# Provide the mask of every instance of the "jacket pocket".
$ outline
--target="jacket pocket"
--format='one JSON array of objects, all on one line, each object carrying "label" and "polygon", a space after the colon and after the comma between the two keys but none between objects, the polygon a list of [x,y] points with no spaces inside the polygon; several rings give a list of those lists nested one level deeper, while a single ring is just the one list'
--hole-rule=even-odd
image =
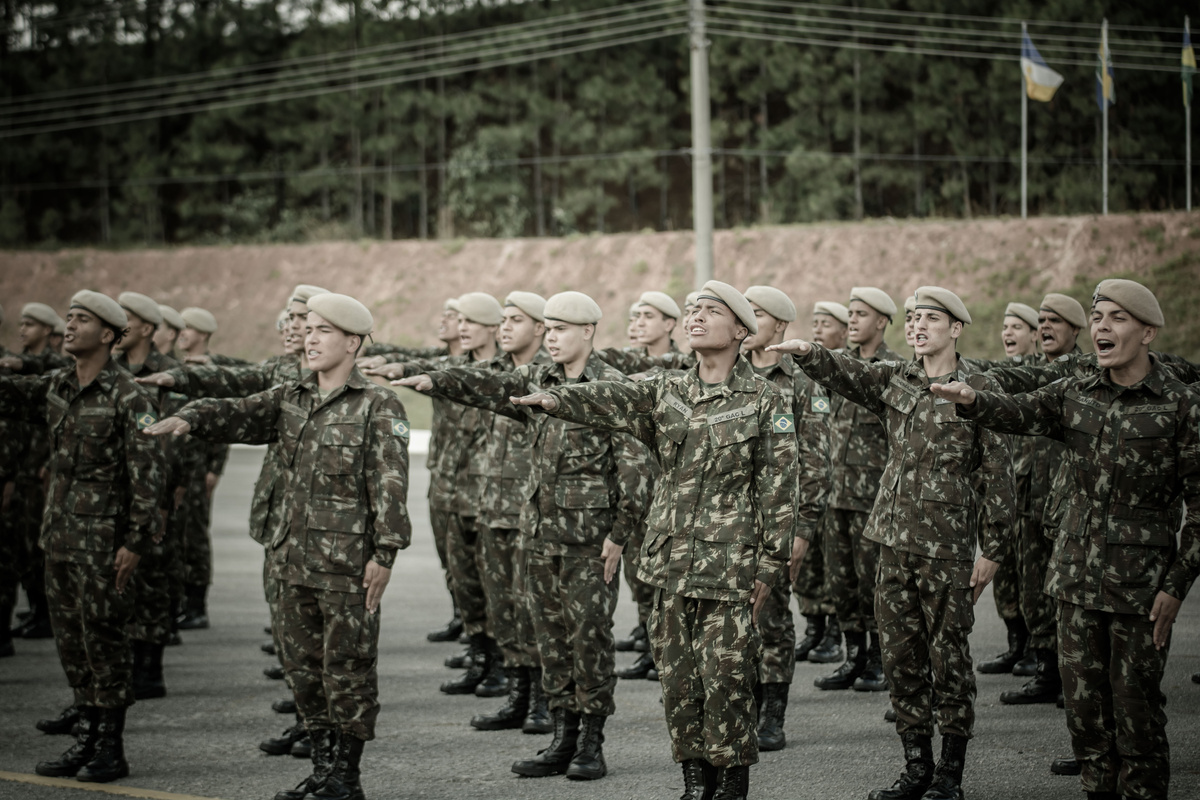
[{"label": "jacket pocket", "polygon": [[973,528],[970,514],[973,503],[972,489],[966,485],[964,480],[932,477],[926,479],[920,490],[920,497],[922,512],[927,518],[928,529],[936,541],[948,543],[965,543],[973,539]]},{"label": "jacket pocket", "polygon": [[319,572],[344,575],[361,575],[365,569],[366,553],[366,526],[363,514],[353,503],[310,509],[307,516],[308,540],[305,555],[306,568]]},{"label": "jacket pocket", "polygon": [[692,568],[688,577],[690,584],[694,586],[745,591],[752,589],[757,565],[755,548],[745,544],[745,535],[740,526],[728,525],[713,525],[692,533],[693,549]]},{"label": "jacket pocket", "polygon": [[610,496],[606,482],[602,479],[587,477],[564,478],[559,479],[555,486],[555,500],[558,507],[566,509],[608,509],[611,505]]}]

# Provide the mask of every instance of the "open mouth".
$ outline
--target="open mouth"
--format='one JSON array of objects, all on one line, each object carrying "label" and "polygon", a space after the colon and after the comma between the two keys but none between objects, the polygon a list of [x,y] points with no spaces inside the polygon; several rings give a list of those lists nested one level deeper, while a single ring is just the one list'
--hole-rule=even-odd
[{"label": "open mouth", "polygon": [[927,343],[928,339],[927,334],[916,334],[914,339],[917,344],[923,344]]},{"label": "open mouth", "polygon": [[1005,348],[1013,348],[1017,347],[1017,343],[1013,340],[1006,339],[1002,341]]},{"label": "open mouth", "polygon": [[688,329],[689,334],[697,336],[706,334],[706,329],[702,327],[698,326],[694,326]]},{"label": "open mouth", "polygon": [[1101,355],[1107,354],[1115,350],[1116,344],[1110,340],[1104,339],[1098,339],[1096,342],[1097,353]]}]

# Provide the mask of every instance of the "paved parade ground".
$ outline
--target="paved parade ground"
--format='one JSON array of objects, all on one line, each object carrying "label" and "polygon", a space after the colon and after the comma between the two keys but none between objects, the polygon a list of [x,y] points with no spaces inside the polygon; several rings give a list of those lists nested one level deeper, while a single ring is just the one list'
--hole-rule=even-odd
[{"label": "paved parade ground", "polygon": [[[262,550],[244,531],[262,450],[235,448],[217,493],[213,532],[215,583],[209,595],[210,630],[183,632],[184,645],[166,650],[167,698],[137,703],[129,712],[126,742],[131,777],[104,787],[35,777],[35,762],[59,756],[70,740],[37,733],[33,723],[68,706],[70,696],[51,640],[16,641],[18,656],[0,661],[0,797],[27,800],[85,800],[89,797],[268,799],[308,775],[308,764],[288,756],[269,757],[257,749],[259,740],[279,734],[291,719],[270,711],[270,703],[287,695],[284,682],[267,680],[261,670],[277,662],[260,651],[268,614],[262,592]],[[570,782],[563,778],[522,779],[509,772],[511,762],[547,745],[551,737],[509,732],[480,733],[467,724],[472,714],[496,709],[503,700],[442,695],[438,683],[454,675],[441,662],[461,646],[425,642],[425,632],[447,621],[450,606],[431,537],[425,498],[428,476],[422,455],[414,455],[410,496],[415,542],[400,554],[384,601],[379,670],[382,708],[376,741],[368,743],[363,761],[363,785],[368,799],[413,798],[433,800],[546,798],[675,799],[683,788],[679,769],[672,761],[656,682],[620,681],[616,714],[605,729],[609,777],[598,782]],[[751,798],[864,799],[870,789],[891,784],[902,766],[899,740],[883,715],[888,706],[886,694],[817,691],[811,682],[837,665],[798,664],[788,707],[786,750],[765,754],[751,772]],[[1063,712],[1051,706],[1007,707],[997,701],[1001,691],[1021,685],[1017,677],[979,675],[976,735],[969,748],[963,789],[970,800],[1061,800],[1083,796],[1076,779],[1050,775],[1049,760],[1069,753]],[[1172,798],[1200,799],[1200,688],[1189,679],[1200,667],[1200,599],[1192,597],[1183,606],[1164,683],[1173,760]],[[988,591],[980,602],[971,646],[974,657],[989,657],[1004,649],[1004,632]],[[635,625],[635,608],[624,588],[616,620],[618,638]],[[635,654],[621,653],[617,666],[628,666]]]}]

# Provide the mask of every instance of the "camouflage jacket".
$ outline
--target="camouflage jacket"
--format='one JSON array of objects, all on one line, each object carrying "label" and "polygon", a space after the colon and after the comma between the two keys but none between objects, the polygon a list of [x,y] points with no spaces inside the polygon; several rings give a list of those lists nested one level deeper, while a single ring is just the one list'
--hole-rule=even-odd
[{"label": "camouflage jacket", "polygon": [[302,365],[299,355],[285,355],[272,358],[261,364],[251,364],[231,366],[195,365],[170,369],[168,373],[175,381],[175,391],[193,398],[229,398],[244,397],[261,392],[288,381],[301,381],[313,373]]},{"label": "camouflage jacket", "polygon": [[1063,507],[1045,590],[1056,598],[1092,609],[1121,613],[1148,614],[1159,589],[1183,600],[1200,570],[1200,396],[1174,378],[1156,358],[1149,376],[1130,388],[1112,384],[1106,370],[1088,377],[1063,380],[1031,393],[1011,397],[984,391],[970,407],[958,406],[960,415],[1001,431],[1054,437],[1065,445],[1066,489],[1056,499]]},{"label": "camouflage jacket", "polygon": [[813,498],[797,497],[797,440],[793,415],[776,385],[756,375],[747,360],[739,357],[728,379],[719,386],[706,386],[696,370],[661,373],[640,382],[604,382],[552,389],[559,404],[553,415],[578,424],[590,424],[633,434],[654,451],[662,471],[648,516],[646,535],[638,561],[638,576],[647,583],[683,596],[728,601],[747,601],[758,579],[771,587],[778,584],[790,556],[794,535],[810,540],[820,510]]},{"label": "camouflage jacket", "polygon": [[223,367],[240,366],[248,365],[252,363],[244,359],[217,353],[209,352],[207,354],[209,358],[209,364],[213,366]]},{"label": "camouflage jacket", "polygon": [[[166,495],[165,503],[173,502],[172,492],[175,488],[186,485],[187,481],[205,464],[209,444],[189,437],[167,437],[160,441],[164,457],[164,491]],[[124,351],[113,352],[113,363],[133,376],[163,372],[179,366],[177,361],[160,353],[152,347],[144,363],[134,367],[130,364]],[[188,399],[185,395],[160,387],[142,386],[143,390],[152,398],[158,418],[163,419],[176,413],[186,404]]]},{"label": "camouflage jacket", "polygon": [[19,372],[24,375],[35,375],[42,374],[73,365],[75,360],[70,356],[58,353],[46,347],[42,352],[37,354],[27,353],[15,354],[22,362],[22,366]]},{"label": "camouflage jacket", "polygon": [[266,546],[282,578],[292,584],[333,591],[363,593],[362,579],[368,559],[391,569],[397,552],[410,544],[411,526],[406,506],[408,479],[408,423],[402,403],[393,391],[374,385],[355,368],[344,386],[322,397],[314,374],[301,381],[289,381],[245,398],[194,400],[177,415],[191,424],[193,435],[213,441],[270,444],[267,457],[279,466],[278,470],[262,470],[251,507],[251,535]]},{"label": "camouflage jacket", "polygon": [[[41,472],[48,462],[50,455],[50,446],[49,435],[44,420],[32,422],[12,424],[12,433],[20,438],[19,459],[15,476],[17,480],[25,483],[42,481]],[[72,366],[74,359],[47,348],[37,354],[25,352],[18,355],[22,362],[21,375],[41,375]]]},{"label": "camouflage jacket", "polygon": [[361,355],[365,357],[383,356],[390,362],[400,362],[413,360],[438,358],[450,355],[448,347],[444,345],[437,347],[406,347],[384,343],[372,343],[363,348]]},{"label": "camouflage jacket", "polygon": [[[984,558],[1001,561],[1012,536],[1014,499],[1009,440],[957,416],[954,405],[940,400],[927,390],[931,382],[918,361],[869,363],[813,345],[813,352],[796,360],[816,381],[880,416],[888,438],[888,459],[864,535],[891,548],[931,558],[974,561],[977,537]],[[995,388],[987,375],[969,375],[960,367],[938,382],[962,379],[979,388]],[[972,474],[980,471],[981,496],[972,487]],[[976,503],[983,503],[977,526]]]},{"label": "camouflage jacket", "polygon": [[[875,412],[838,396],[831,402],[830,427],[830,459],[833,471],[829,507],[860,512],[869,512],[874,504],[883,471],[888,459],[888,437],[881,419]],[[904,363],[903,358],[882,343],[876,353],[867,363],[891,362]],[[859,347],[842,351],[849,357],[862,360]]]},{"label": "camouflage jacket", "polygon": [[[567,384],[564,369],[559,363],[527,364],[511,372],[494,372],[458,367],[430,373],[434,384],[433,395],[484,408],[531,426],[532,478],[522,486],[529,492],[521,518],[520,531],[529,548],[548,555],[596,557],[606,537],[623,547],[645,514],[653,476],[645,447],[627,434],[616,434],[583,424],[571,424],[511,403],[508,398]],[[625,380],[621,375],[592,355],[579,379],[580,384]]]},{"label": "camouflage jacket", "polygon": [[682,370],[694,368],[697,363],[695,354],[679,352],[672,342],[672,350],[661,356],[650,356],[645,347],[606,348],[595,351],[596,355],[608,365],[625,375],[630,375],[661,370]]},{"label": "camouflage jacket", "polygon": [[58,370],[46,375],[0,377],[0,416],[43,422],[48,426],[50,447],[48,470],[50,475],[40,541],[49,559],[108,566],[115,551],[123,546],[142,556],[148,552],[163,523],[159,513],[163,497],[163,458],[160,443],[138,431],[157,420],[152,399],[133,378],[110,360],[91,383],[81,389],[75,370]]}]

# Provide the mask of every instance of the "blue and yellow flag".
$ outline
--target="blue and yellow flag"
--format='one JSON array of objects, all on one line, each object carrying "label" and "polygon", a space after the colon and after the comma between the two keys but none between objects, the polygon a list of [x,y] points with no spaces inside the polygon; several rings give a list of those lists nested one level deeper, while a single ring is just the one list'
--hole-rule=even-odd
[{"label": "blue and yellow flag", "polygon": [[1188,108],[1191,104],[1193,90],[1192,85],[1192,77],[1196,70],[1196,63],[1194,51],[1191,43],[1189,25],[1185,18],[1184,38],[1181,58],[1182,70],[1181,74],[1182,82],[1184,107]]},{"label": "blue and yellow flag", "polygon": [[1096,101],[1101,111],[1105,111],[1107,99],[1107,106],[1116,105],[1115,86],[1111,52],[1107,44],[1106,32],[1102,39],[1098,57],[1098,62],[1095,74],[1096,78]]},{"label": "blue and yellow flag", "polygon": [[1031,99],[1042,102],[1050,102],[1057,89],[1063,82],[1063,76],[1048,66],[1026,32],[1023,36],[1020,62],[1026,85],[1027,96]]}]

